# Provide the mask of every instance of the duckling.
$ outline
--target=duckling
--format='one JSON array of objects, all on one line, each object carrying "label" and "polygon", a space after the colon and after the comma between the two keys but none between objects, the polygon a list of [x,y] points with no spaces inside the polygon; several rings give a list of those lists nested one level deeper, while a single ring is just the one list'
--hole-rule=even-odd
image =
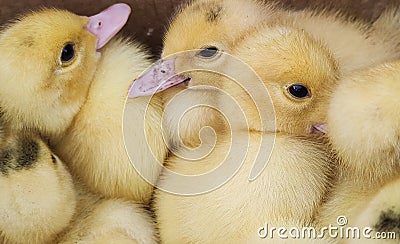
[{"label": "duckling", "polygon": [[[155,195],[154,205],[161,239],[163,243],[177,243],[182,242],[195,243],[242,242],[253,241],[257,237],[257,230],[266,224],[278,227],[299,227],[311,224],[315,210],[321,203],[329,187],[329,181],[332,169],[329,151],[322,138],[312,135],[313,128],[325,120],[326,102],[340,72],[338,65],[329,49],[322,43],[303,31],[294,27],[263,23],[245,32],[247,36],[234,41],[236,45],[230,52],[231,56],[218,52],[212,57],[203,57],[201,53],[190,60],[185,56],[185,63],[200,70],[219,65],[225,76],[217,81],[222,91],[217,98],[217,109],[234,115],[225,129],[230,132],[224,134],[209,154],[197,160],[172,155],[166,162],[167,169],[160,178]],[[249,174],[258,163],[266,165],[257,178],[249,182]],[[265,94],[265,86],[270,94],[271,102],[258,102]],[[236,110],[234,104],[225,98],[232,99],[240,106]],[[238,65],[237,60],[241,60],[250,67]],[[239,120],[243,113],[244,121]],[[179,64],[179,55],[175,63]]]},{"label": "duckling", "polygon": [[116,4],[98,15],[90,17],[79,16],[64,10],[46,9],[29,13],[12,22],[0,32],[0,72],[1,76],[0,103],[1,108],[4,113],[4,120],[16,130],[28,130],[38,132],[54,141],[60,138],[69,126],[85,100],[91,81],[94,76],[100,55],[96,50],[102,47],[124,25],[130,12],[129,6],[122,4]]},{"label": "duckling", "polygon": [[[148,106],[148,98],[129,99],[125,111],[130,120],[124,123],[125,140],[131,155],[126,153],[122,123],[125,101],[130,87],[136,77],[150,65],[149,54],[139,45],[129,40],[115,39],[107,43],[127,21],[130,11],[129,5],[117,4],[90,18],[75,15],[66,11],[56,10],[45,10],[31,13],[4,30],[0,36],[0,54],[4,57],[0,70],[2,86],[0,94],[0,104],[5,115],[5,120],[18,130],[29,130],[34,131],[49,139],[57,154],[67,163],[74,177],[79,178],[94,192],[113,198],[121,197],[147,204],[151,196],[154,183],[160,171],[162,162],[167,150],[165,146],[158,121],[161,117],[161,99],[155,95]],[[15,97],[23,97],[14,103]],[[142,118],[146,118],[146,124],[142,124]]]},{"label": "duckling", "polygon": [[316,219],[320,225],[335,224],[337,216],[346,216],[348,220],[348,226],[363,226],[372,223],[371,227],[379,221],[377,215],[390,209],[391,205],[384,207],[387,203],[392,203],[398,214],[398,203],[395,199],[399,197],[397,191],[393,191],[388,195],[388,189],[392,189],[397,183],[390,186],[391,182],[398,181],[400,175],[399,144],[399,123],[400,113],[392,107],[400,101],[395,92],[400,88],[398,81],[400,74],[400,62],[391,62],[361,70],[342,79],[332,98],[328,111],[328,137],[340,160],[336,184],[327,201],[319,212]]},{"label": "duckling", "polygon": [[74,185],[71,175],[59,160],[37,136],[20,134],[5,135],[1,140],[0,173],[0,243],[45,243],[52,240],[68,226],[75,213],[75,208],[77,204]]},{"label": "duckling", "polygon": [[0,188],[1,197],[0,204],[0,243],[76,243],[80,242],[91,243],[109,243],[113,242],[124,243],[155,243],[155,229],[150,218],[140,205],[117,199],[104,199],[86,190],[85,186],[78,181],[74,180],[63,163],[37,135],[20,133],[10,133],[1,139]]}]

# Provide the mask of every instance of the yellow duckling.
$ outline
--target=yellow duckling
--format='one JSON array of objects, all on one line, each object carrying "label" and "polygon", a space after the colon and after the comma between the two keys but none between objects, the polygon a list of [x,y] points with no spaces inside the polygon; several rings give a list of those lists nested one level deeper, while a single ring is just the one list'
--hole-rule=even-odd
[{"label": "yellow duckling", "polygon": [[[217,65],[229,77],[235,78],[234,74],[247,84],[221,77],[217,81],[221,90],[229,95],[228,99],[220,93],[216,93],[217,109],[235,115],[221,131],[222,136],[213,149],[197,160],[172,155],[167,161],[167,169],[161,177],[156,192],[154,205],[162,242],[168,243],[191,242],[217,243],[222,242],[247,242],[258,238],[257,230],[266,224],[278,227],[299,227],[311,224],[314,213],[327,192],[331,175],[331,162],[327,148],[320,137],[311,135],[326,118],[326,103],[339,75],[338,65],[330,51],[325,45],[308,34],[296,28],[278,25],[262,24],[246,32],[246,37],[235,41],[236,45],[230,52],[248,65],[247,70],[237,66],[236,59],[217,50],[211,55],[201,50],[190,60],[185,56],[183,65],[176,56],[175,64],[178,72],[191,65],[200,70]],[[254,168],[260,167],[259,163],[266,167],[254,181],[248,181]],[[258,103],[256,98],[265,96],[265,85],[273,102]],[[229,99],[233,99],[241,106],[237,111]],[[175,175],[174,173],[188,175],[189,179]],[[241,112],[247,120],[240,120]],[[220,46],[219,42],[211,45]]]},{"label": "yellow duckling", "polygon": [[[14,129],[34,131],[49,139],[55,147],[55,151],[69,166],[74,176],[79,178],[93,191],[109,197],[123,197],[145,203],[149,201],[155,181],[159,174],[166,151],[160,129],[156,126],[161,117],[161,99],[155,96],[147,109],[147,98],[129,99],[126,110],[131,119],[124,129],[130,133],[126,138],[134,156],[130,155],[137,169],[132,164],[125,149],[122,124],[125,101],[134,79],[146,68],[150,65],[149,55],[139,45],[126,40],[117,39],[106,45],[109,40],[121,29],[126,22],[130,13],[130,7],[125,4],[116,4],[96,15],[89,17],[82,17],[66,11],[47,9],[29,14],[5,28],[0,35],[0,55],[7,58],[1,59],[0,72],[1,76],[0,103],[5,119]],[[140,126],[146,112],[148,124]]]},{"label": "yellow duckling", "polygon": [[130,202],[117,199],[104,199],[91,193],[78,181],[73,181],[69,172],[59,159],[38,136],[27,134],[7,134],[1,139],[0,172],[0,243],[75,243],[79,242],[92,243],[156,243],[156,234],[153,222],[141,206]]}]

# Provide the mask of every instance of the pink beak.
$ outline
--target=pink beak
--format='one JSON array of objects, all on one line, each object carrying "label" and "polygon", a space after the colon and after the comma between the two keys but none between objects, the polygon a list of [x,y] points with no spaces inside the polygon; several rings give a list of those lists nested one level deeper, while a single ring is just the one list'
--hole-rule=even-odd
[{"label": "pink beak", "polygon": [[97,50],[101,49],[105,44],[121,30],[126,23],[128,19],[131,12],[131,8],[127,4],[119,3],[120,4],[115,4],[104,10],[98,14],[93,16],[89,17],[89,22],[86,27],[86,29],[95,35],[98,39],[97,46]]},{"label": "pink beak", "polygon": [[165,90],[171,87],[176,86],[182,84],[190,78],[180,75],[178,75],[175,70],[175,59],[166,59],[164,60],[160,60],[157,62],[141,76],[134,82],[129,91],[129,98],[141,97],[142,96],[149,96],[154,94]]}]

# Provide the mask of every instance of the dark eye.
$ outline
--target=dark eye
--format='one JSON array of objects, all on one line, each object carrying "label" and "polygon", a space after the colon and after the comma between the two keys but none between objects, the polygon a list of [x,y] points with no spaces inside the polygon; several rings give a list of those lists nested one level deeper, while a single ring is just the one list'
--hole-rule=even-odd
[{"label": "dark eye", "polygon": [[53,155],[51,155],[52,162],[55,164],[57,163],[57,160],[55,156]]},{"label": "dark eye", "polygon": [[293,97],[298,98],[303,98],[310,97],[310,93],[307,87],[304,87],[306,86],[295,84],[297,85],[293,85],[288,88],[288,91]]},{"label": "dark eye", "polygon": [[217,47],[208,47],[204,49],[198,53],[198,56],[205,58],[211,58],[217,55],[217,54],[219,50]]},{"label": "dark eye", "polygon": [[74,44],[68,43],[70,44],[67,44],[63,47],[61,55],[61,59],[62,63],[66,63],[70,61],[74,58],[75,54],[75,49]]}]

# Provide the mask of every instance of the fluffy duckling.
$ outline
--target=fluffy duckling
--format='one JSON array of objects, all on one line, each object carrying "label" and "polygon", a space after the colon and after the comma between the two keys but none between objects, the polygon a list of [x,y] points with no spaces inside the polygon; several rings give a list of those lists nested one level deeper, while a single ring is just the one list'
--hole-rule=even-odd
[{"label": "fluffy duckling", "polygon": [[[48,9],[30,13],[11,23],[0,32],[0,71],[1,77],[0,104],[4,114],[4,119],[14,128],[18,130],[30,130],[37,131],[41,134],[54,140],[59,138],[68,127],[84,102],[100,56],[97,50],[124,25],[130,10],[126,5],[116,4],[99,15],[88,17],[78,16],[67,11]],[[121,16],[111,20],[112,16]]]},{"label": "fluffy duckling", "polygon": [[379,226],[379,214],[390,212],[393,206],[392,221],[398,221],[399,208],[398,201],[399,195],[397,190],[389,192],[389,190],[395,188],[399,183],[389,183],[398,180],[400,174],[399,153],[399,125],[400,112],[393,107],[400,102],[396,92],[400,87],[398,80],[400,76],[400,62],[393,62],[362,70],[342,80],[334,94],[329,109],[328,124],[329,138],[333,147],[340,158],[338,179],[334,189],[327,201],[319,212],[317,219],[321,226],[329,224],[335,224],[337,216],[346,216],[348,220],[348,226]]},{"label": "fluffy duckling", "polygon": [[[325,104],[339,74],[338,66],[329,50],[322,43],[303,31],[296,28],[262,24],[246,32],[246,37],[235,40],[236,46],[229,52],[250,66],[243,70],[231,56],[217,52],[212,58],[199,55],[193,57],[192,65],[197,64],[195,68],[200,70],[213,65],[221,65],[223,70],[228,77],[240,77],[239,82],[227,78],[218,80],[221,90],[241,106],[238,110],[224,98],[223,93],[219,93],[217,108],[234,115],[234,119],[228,121],[230,132],[224,135],[209,154],[198,160],[174,156],[170,157],[166,164],[168,168],[161,177],[156,191],[154,204],[162,242],[167,243],[187,242],[192,243],[247,242],[258,238],[257,230],[266,224],[277,227],[305,226],[311,224],[313,215],[328,190],[331,171],[329,153],[323,141],[319,137],[311,135],[313,128],[325,120]],[[255,180],[249,182],[249,175],[258,162],[266,167]],[[272,102],[257,103],[256,99],[265,96],[264,85],[269,92]],[[246,122],[236,120],[243,112]],[[253,68],[263,82],[257,80],[257,75],[250,72]],[[187,175],[189,179],[174,175],[177,173]],[[207,45],[219,45],[214,43]]]},{"label": "fluffy duckling", "polygon": [[[122,197],[148,203],[152,192],[152,185],[158,176],[166,151],[161,132],[158,125],[161,117],[161,99],[155,96],[148,107],[146,98],[131,99],[127,103],[125,116],[131,118],[125,124],[127,150],[134,153],[128,156],[126,152],[122,125],[125,103],[129,88],[137,76],[150,65],[149,55],[138,45],[125,40],[115,40],[109,45],[105,45],[124,25],[130,13],[130,7],[124,4],[116,4],[96,15],[88,18],[75,15],[66,11],[52,10],[45,10],[28,14],[5,29],[0,36],[0,55],[3,57],[0,70],[2,86],[0,93],[0,104],[5,114],[5,120],[17,129],[32,130],[48,138],[55,147],[56,153],[68,164],[74,176],[81,179],[91,190],[108,197]],[[146,125],[142,124],[144,114],[146,114]],[[103,49],[101,53],[96,51],[99,47]],[[16,96],[23,98],[15,101]],[[135,164],[132,166],[129,156]]]},{"label": "fluffy duckling", "polygon": [[77,201],[73,182],[70,174],[59,160],[37,136],[20,134],[8,135],[1,140],[0,173],[0,243],[45,243],[53,239],[68,226],[74,214]]},{"label": "fluffy duckling", "polygon": [[150,218],[139,205],[116,199],[107,200],[88,192],[83,185],[77,181],[73,181],[71,175],[59,159],[38,136],[27,134],[10,134],[1,140],[0,185],[0,239],[1,243],[55,243],[76,243],[80,242],[91,243],[155,243],[155,229]]}]

